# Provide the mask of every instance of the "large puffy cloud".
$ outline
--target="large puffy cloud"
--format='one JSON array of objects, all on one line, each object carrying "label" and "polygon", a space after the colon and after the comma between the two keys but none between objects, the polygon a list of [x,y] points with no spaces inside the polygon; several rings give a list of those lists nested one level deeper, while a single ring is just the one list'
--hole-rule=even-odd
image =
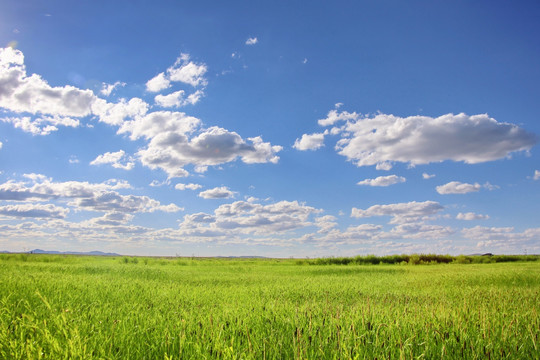
[{"label": "large puffy cloud", "polygon": [[381,205],[374,205],[365,210],[356,208],[353,208],[351,212],[351,216],[357,218],[363,218],[377,216],[391,216],[392,218],[391,223],[407,223],[420,220],[427,217],[433,216],[445,208],[437,202],[431,201],[418,202],[414,201],[412,202]]},{"label": "large puffy cloud", "polygon": [[363,117],[356,113],[340,112],[332,109],[326,119],[319,120],[319,125],[330,126],[345,121],[344,125],[332,129],[331,134],[342,134],[336,146],[337,151],[358,166],[383,165],[386,170],[391,162],[401,162],[413,165],[439,162],[447,160],[460,161],[471,164],[491,161],[507,157],[513,152],[529,150],[537,141],[537,137],[514,124],[499,122],[485,114],[471,116],[461,113],[456,115],[448,114],[435,118],[424,116],[401,117],[384,114]]},{"label": "large puffy cloud", "polygon": [[80,117],[90,115],[92,105],[97,98],[91,90],[82,90],[69,85],[61,87],[52,87],[37,74],[27,76],[24,64],[24,54],[20,51],[9,47],[0,49],[0,107],[18,113],[25,113],[38,114],[66,117]]},{"label": "large puffy cloud", "polygon": [[196,136],[190,139],[186,133],[186,129],[173,130],[169,131],[163,130],[151,138],[147,148],[140,150],[138,154],[142,163],[152,169],[159,168],[164,170],[171,177],[187,176],[188,172],[183,167],[191,163],[201,168],[208,166],[218,165],[233,161],[238,158],[247,164],[269,162],[276,163],[280,158],[275,154],[283,148],[263,142],[260,137],[242,139],[238,134],[219,127],[212,127],[203,130]]},{"label": "large puffy cloud", "polygon": [[391,175],[387,176],[381,176],[374,179],[366,179],[361,181],[356,184],[358,185],[362,185],[371,186],[384,187],[399,183],[402,183],[406,181],[406,178],[399,176],[394,175]]}]

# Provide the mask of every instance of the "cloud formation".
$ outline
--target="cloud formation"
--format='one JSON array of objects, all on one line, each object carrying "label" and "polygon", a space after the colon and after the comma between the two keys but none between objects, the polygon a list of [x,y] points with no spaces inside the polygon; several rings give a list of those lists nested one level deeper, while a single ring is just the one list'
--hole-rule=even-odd
[{"label": "cloud formation", "polygon": [[70,209],[60,207],[50,204],[35,204],[25,203],[21,204],[0,206],[0,215],[1,215],[19,218],[41,218],[39,219],[48,218],[65,218]]},{"label": "cloud formation", "polygon": [[382,205],[374,205],[364,210],[356,208],[352,208],[351,217],[358,218],[363,218],[377,216],[391,216],[392,218],[390,222],[391,224],[407,223],[420,220],[423,218],[434,215],[445,208],[437,202],[431,201],[419,202],[413,201],[413,202]]},{"label": "cloud formation", "polygon": [[446,184],[442,185],[436,187],[436,191],[440,194],[444,195],[451,194],[465,194],[473,192],[477,192],[484,188],[489,190],[493,190],[499,188],[489,183],[482,185],[476,183],[472,184],[466,183],[462,183],[458,181],[453,181]]},{"label": "cloud formation", "polygon": [[177,59],[175,63],[164,72],[160,73],[146,83],[146,89],[150,92],[158,92],[171,86],[171,82],[181,82],[190,85],[194,87],[207,85],[207,81],[204,76],[207,71],[207,66],[203,63],[198,64],[190,60],[189,54],[182,53]]},{"label": "cloud formation", "polygon": [[374,179],[366,179],[361,181],[356,184],[358,185],[362,185],[371,186],[384,187],[399,183],[402,183],[406,181],[406,178],[399,176],[394,175],[391,175],[387,176],[381,176]]},{"label": "cloud formation", "polygon": [[[469,116],[463,113],[442,115],[436,118],[425,116],[398,117],[393,115],[381,114],[367,116],[334,109],[329,112],[326,118],[318,121],[320,126],[335,126],[329,133],[341,136],[336,145],[336,151],[358,166],[384,165],[383,169],[388,170],[392,163],[399,162],[415,165],[424,164],[449,160],[473,164],[507,158],[512,152],[527,151],[538,142],[537,137],[514,124],[499,122],[485,114]],[[346,124],[336,126],[342,122]]]},{"label": "cloud formation", "polygon": [[245,43],[247,45],[254,45],[258,43],[258,41],[257,37],[251,37],[247,39]]},{"label": "cloud formation", "polygon": [[226,187],[215,187],[217,188],[210,189],[199,193],[199,197],[206,199],[226,199],[234,197],[235,192],[234,192],[230,190]]},{"label": "cloud formation", "polygon": [[476,220],[485,220],[489,219],[489,216],[487,215],[477,214],[473,212],[463,213],[462,214],[461,212],[457,214],[456,219],[459,220],[471,221]]},{"label": "cloud formation", "polygon": [[303,134],[300,139],[296,139],[295,143],[293,147],[299,150],[316,150],[323,146],[324,146],[324,139],[325,133],[316,133],[312,134]]},{"label": "cloud formation", "polygon": [[126,170],[132,170],[135,164],[133,158],[125,154],[124,149],[116,152],[107,152],[97,157],[89,164],[92,165],[111,164],[115,168]]}]

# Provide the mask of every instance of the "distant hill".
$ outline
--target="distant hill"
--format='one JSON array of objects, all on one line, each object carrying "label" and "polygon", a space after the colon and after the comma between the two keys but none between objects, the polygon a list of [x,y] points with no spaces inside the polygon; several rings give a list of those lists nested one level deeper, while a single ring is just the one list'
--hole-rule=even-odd
[{"label": "distant hill", "polygon": [[101,251],[79,252],[68,251],[64,252],[56,251],[51,251],[39,249],[35,249],[27,252],[27,253],[36,254],[48,254],[69,255],[80,255],[101,256],[121,256],[120,254],[114,253],[106,253]]}]

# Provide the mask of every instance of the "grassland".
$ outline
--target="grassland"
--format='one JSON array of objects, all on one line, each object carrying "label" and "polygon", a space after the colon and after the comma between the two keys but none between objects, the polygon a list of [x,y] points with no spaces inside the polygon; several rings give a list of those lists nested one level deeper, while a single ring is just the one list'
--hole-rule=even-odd
[{"label": "grassland", "polygon": [[329,265],[291,260],[255,260],[112,258],[38,255],[0,255],[0,359],[58,359],[62,358],[145,359],[400,359],[464,358],[469,359],[539,359],[540,261],[486,264],[380,265]]}]

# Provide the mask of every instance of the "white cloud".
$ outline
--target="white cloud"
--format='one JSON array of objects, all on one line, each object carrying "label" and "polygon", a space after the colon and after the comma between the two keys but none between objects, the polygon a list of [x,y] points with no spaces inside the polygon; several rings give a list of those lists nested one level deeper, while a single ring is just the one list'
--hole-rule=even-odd
[{"label": "white cloud", "polygon": [[342,121],[351,121],[359,119],[360,115],[355,112],[351,113],[344,111],[340,112],[339,113],[337,109],[343,105],[342,103],[336,103],[336,109],[329,111],[326,118],[318,120],[318,124],[321,126],[329,126],[333,125],[337,122]]},{"label": "white cloud", "polygon": [[487,215],[478,214],[471,212],[465,213],[461,213],[461,212],[457,214],[456,219],[461,220],[469,221],[478,220],[485,220],[489,219],[489,216]]},{"label": "white cloud", "polygon": [[[305,227],[313,224],[309,221],[309,217],[321,211],[294,201],[282,201],[266,205],[262,205],[254,202],[238,201],[231,204],[225,204],[220,206],[214,211],[214,215],[201,213],[184,216],[184,222],[179,225],[182,230],[191,232],[196,231],[199,233],[207,232],[222,235],[226,235],[230,238],[236,237],[242,234],[253,234],[266,236],[269,233],[276,233],[288,231]],[[251,236],[249,241],[256,241]],[[331,221],[330,217],[324,220]]]},{"label": "white cloud", "polygon": [[0,49],[0,107],[4,108],[17,113],[25,113],[48,115],[63,117],[80,117],[90,115],[92,105],[97,98],[91,90],[82,90],[69,85],[62,87],[52,87],[38,75],[34,74],[27,76],[24,64],[24,54],[20,51],[9,47]]},{"label": "white cloud", "polygon": [[303,134],[301,139],[296,139],[295,143],[293,147],[299,150],[314,150],[318,149],[324,145],[324,137],[326,133],[315,133],[310,135],[308,134]]},{"label": "white cloud", "polygon": [[533,178],[535,180],[539,180],[540,178],[540,172],[539,170],[535,170],[535,172]]},{"label": "white cloud", "polygon": [[117,103],[109,103],[102,99],[98,99],[92,106],[93,113],[98,116],[100,121],[110,125],[121,126],[125,121],[129,119],[142,117],[147,113],[149,106],[146,102],[139,98],[133,98],[128,101],[126,99],[122,99]]},{"label": "white cloud", "polygon": [[399,176],[394,175],[391,175],[387,176],[381,176],[374,179],[366,179],[361,181],[356,184],[360,185],[375,186],[384,187],[389,186],[398,183],[402,183],[406,181],[406,178]]},{"label": "white cloud", "polygon": [[182,210],[174,204],[163,205],[158,201],[145,196],[121,195],[115,190],[124,189],[129,189],[130,185],[126,181],[112,180],[102,183],[93,183],[72,181],[64,182],[54,182],[50,179],[38,174],[26,174],[26,178],[30,179],[31,183],[10,181],[0,185],[0,200],[15,201],[61,201],[68,202],[68,206],[81,210],[86,210],[102,212],[118,212],[129,213],[162,211],[169,212],[174,212]]},{"label": "white cloud", "polygon": [[442,185],[436,187],[436,191],[440,194],[444,195],[449,194],[463,194],[480,191],[483,188],[490,190],[498,189],[498,186],[493,185],[488,182],[483,185],[476,183],[475,184],[463,183],[457,181],[453,181],[446,184]]},{"label": "white cloud", "polygon": [[422,175],[423,179],[430,179],[436,176],[437,175],[432,174],[424,173]]},{"label": "white cloud", "polygon": [[352,208],[351,217],[359,218],[363,218],[377,216],[391,216],[392,218],[391,223],[405,223],[415,221],[417,221],[426,217],[434,215],[445,208],[437,202],[431,201],[419,202],[413,201],[413,202],[382,205],[374,205],[365,210],[354,208]]},{"label": "white cloud", "polygon": [[203,87],[207,85],[207,81],[204,76],[207,71],[207,67],[205,63],[198,64],[190,61],[190,55],[183,53],[177,59],[173,66],[169,67],[167,70],[167,79],[171,82],[181,82],[190,85],[194,87],[199,86],[203,86]]},{"label": "white cloud", "polygon": [[102,84],[102,88],[100,91],[101,94],[105,96],[110,96],[112,92],[113,91],[117,88],[126,86],[126,83],[118,81],[113,84],[109,84],[105,83]]},{"label": "white cloud", "polygon": [[204,94],[202,90],[197,90],[196,92],[191,94],[186,98],[184,96],[186,91],[181,90],[165,95],[157,95],[155,98],[155,103],[163,107],[181,107],[187,105],[193,105],[197,103]]},{"label": "white cloud", "polygon": [[77,127],[81,124],[78,120],[67,117],[60,117],[56,115],[54,116],[42,116],[38,118],[32,118],[27,116],[23,117],[9,117],[0,119],[1,121],[12,124],[16,128],[18,128],[33,135],[47,135],[58,130],[58,126]]},{"label": "white cloud", "polygon": [[393,162],[402,162],[410,165],[425,164],[447,160],[460,161],[471,164],[491,161],[507,157],[513,152],[529,150],[537,141],[537,137],[513,124],[499,122],[485,114],[470,116],[462,113],[457,115],[448,114],[435,118],[424,116],[412,116],[404,118],[392,115],[380,114],[371,117],[343,111],[331,110],[326,118],[318,121],[320,126],[329,126],[341,122],[346,122],[337,130],[332,130],[331,134],[341,134],[341,139],[337,142],[336,150],[358,166],[367,166]]},{"label": "white cloud", "polygon": [[207,166],[213,166],[233,161],[238,158],[247,164],[268,162],[277,163],[279,157],[275,154],[282,150],[282,146],[276,146],[263,142],[260,137],[248,138],[247,142],[236,133],[217,127],[202,130],[198,135],[190,139],[187,134],[199,123],[198,119],[179,116],[176,120],[169,118],[163,119],[163,126],[159,127],[155,122],[151,122],[151,126],[142,128],[136,126],[132,131],[132,137],[145,136],[151,138],[147,148],[139,150],[138,155],[142,163],[152,169],[161,168],[171,177],[186,177],[188,173],[184,168],[188,163],[196,166],[196,170],[205,170]]},{"label": "white cloud", "polygon": [[65,218],[70,209],[60,207],[50,204],[34,204],[26,203],[24,204],[10,205],[0,206],[0,215],[1,215],[19,218]]},{"label": "white cloud", "polygon": [[157,75],[151,79],[147,81],[146,86],[146,90],[150,92],[158,92],[165,89],[170,87],[170,80],[168,80],[163,72]]},{"label": "white cloud", "polygon": [[132,170],[135,164],[132,157],[126,155],[124,151],[122,150],[115,152],[107,152],[97,157],[89,164],[92,165],[111,164],[115,168],[126,170]]},{"label": "white cloud", "polygon": [[228,187],[217,187],[215,188],[203,191],[199,193],[199,197],[201,197],[205,199],[225,199],[234,197],[235,193],[227,188]]},{"label": "white cloud", "polygon": [[3,144],[0,140],[0,150],[2,148]]},{"label": "white cloud", "polygon": [[203,185],[192,183],[187,184],[179,183],[175,185],[175,189],[180,190],[185,190],[187,189],[192,190],[196,190],[203,187],[201,186]]},{"label": "white cloud", "polygon": [[254,45],[258,43],[258,41],[257,37],[251,37],[247,39],[245,43],[247,45]]}]

